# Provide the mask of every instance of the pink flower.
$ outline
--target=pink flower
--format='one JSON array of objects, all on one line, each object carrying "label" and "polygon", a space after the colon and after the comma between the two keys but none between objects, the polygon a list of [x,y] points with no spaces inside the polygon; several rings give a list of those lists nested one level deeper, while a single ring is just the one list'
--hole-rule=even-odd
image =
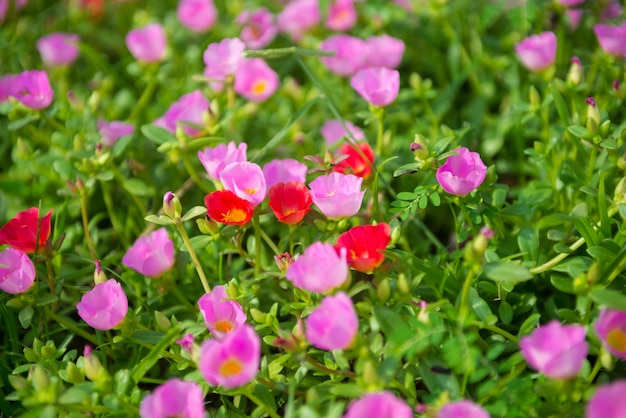
[{"label": "pink flower", "polygon": [[259,370],[261,350],[260,345],[260,339],[252,326],[245,323],[243,326],[228,334],[220,341],[212,339],[205,342],[201,348],[199,367],[201,374],[209,384],[215,386],[220,385],[225,388],[235,388],[245,385],[254,379]]},{"label": "pink flower", "polygon": [[54,93],[51,88],[47,74],[43,71],[31,70],[20,73],[14,80],[14,85],[11,95],[24,105],[32,109],[43,109],[50,105],[52,101]]},{"label": "pink flower", "polygon": [[76,44],[80,41],[80,37],[76,34],[62,33],[52,33],[39,39],[36,45],[44,63],[48,65],[57,66],[69,65],[77,59],[79,52],[79,50]]},{"label": "pink flower", "polygon": [[605,308],[600,311],[599,317],[594,326],[596,332],[602,341],[604,346],[614,355],[623,359],[626,359],[626,312],[619,310],[609,308]]},{"label": "pink flower", "polygon": [[398,71],[382,67],[371,67],[357,72],[351,79],[351,85],[359,94],[364,99],[372,105],[384,107],[394,102],[399,92],[399,84],[400,80]]},{"label": "pink flower", "polygon": [[601,24],[597,24],[593,28],[601,48],[607,53],[616,57],[621,57],[626,56],[626,27],[625,23],[620,26]]},{"label": "pink flower", "polygon": [[217,80],[209,83],[212,89],[217,91],[221,91],[223,87],[223,83],[227,76],[234,75],[238,67],[241,60],[243,60],[242,54],[245,49],[245,45],[239,38],[226,38],[218,43],[210,43],[203,54],[203,60],[205,64],[204,76]]},{"label": "pink flower", "polygon": [[219,180],[219,175],[223,168],[233,162],[242,162],[247,160],[246,154],[247,148],[247,144],[243,142],[237,145],[232,141],[227,144],[221,144],[213,148],[208,148],[198,152],[198,157],[205,169],[213,180]]},{"label": "pink flower", "polygon": [[9,100],[9,97],[14,95],[16,90],[15,87],[15,83],[19,75],[13,74],[7,74],[0,77],[0,102],[3,102]]},{"label": "pink flower", "polygon": [[[348,133],[339,120],[334,119],[332,120],[327,120],[321,128],[321,132],[328,146],[331,146],[344,137],[348,137]],[[346,127],[356,141],[361,141],[365,139],[365,136],[362,130],[348,121],[344,121]]]},{"label": "pink flower", "polygon": [[536,72],[543,70],[553,65],[556,57],[557,43],[557,36],[552,32],[544,32],[540,34],[530,36],[515,45],[515,50],[519,59],[525,67],[531,71]]},{"label": "pink flower", "polygon": [[235,162],[228,165],[219,173],[221,181],[225,189],[235,193],[238,197],[251,203],[255,206],[261,203],[265,198],[267,190],[265,179],[262,169],[257,164],[245,161],[243,162]]},{"label": "pink flower", "polygon": [[395,38],[388,35],[382,35],[380,36],[373,36],[367,39],[368,50],[366,66],[369,67],[383,67],[391,69],[397,68],[401,63],[405,49],[405,43],[400,39]]},{"label": "pink flower", "polygon": [[331,244],[323,243],[318,241],[306,248],[303,254],[298,257],[288,268],[286,272],[286,278],[293,283],[296,287],[314,292],[323,293],[340,286],[347,280],[349,268],[346,259],[346,251],[343,249],[337,252]]},{"label": "pink flower", "polygon": [[175,341],[175,343],[181,347],[181,348],[189,353],[191,353],[193,348],[194,338],[193,334],[189,333],[186,333],[182,338]]},{"label": "pink flower", "polygon": [[229,298],[226,293],[225,287],[220,285],[214,287],[212,291],[201,296],[198,301],[198,305],[206,323],[207,327],[215,337],[220,340],[227,334],[241,327],[245,322],[247,318],[240,304],[236,301]]},{"label": "pink flower", "polygon": [[11,294],[19,294],[28,291],[33,285],[35,278],[35,269],[34,265],[26,253],[8,246],[5,250],[0,252],[0,289]]},{"label": "pink flower", "polygon": [[624,400],[626,397],[626,380],[617,380],[615,382],[601,386],[597,390],[586,406],[585,418],[626,418],[626,411],[624,408]]},{"label": "pink flower", "polygon": [[609,0],[609,2],[606,6],[602,12],[600,17],[602,21],[611,20],[620,17],[623,8],[617,0]]},{"label": "pink flower", "polygon": [[196,90],[180,97],[177,101],[172,104],[163,116],[153,123],[175,134],[179,122],[185,134],[192,136],[199,134],[201,131],[194,127],[186,125],[185,122],[191,123],[200,126],[204,125],[203,116],[205,113],[210,111],[210,106],[209,101],[205,98],[200,90]]},{"label": "pink flower", "polygon": [[479,187],[484,180],[486,173],[486,167],[480,158],[479,154],[475,152],[470,152],[465,146],[454,150],[457,155],[453,155],[447,158],[445,163],[438,168],[436,175],[437,180],[443,189],[450,194],[464,196]]},{"label": "pink flower", "polygon": [[295,42],[299,41],[304,33],[318,24],[321,20],[321,14],[318,0],[291,0],[285,7],[278,17],[277,21],[279,30],[284,33],[288,33]]},{"label": "pink flower", "polygon": [[274,70],[261,58],[249,58],[241,61],[235,73],[234,88],[235,92],[249,100],[255,102],[259,102],[264,101],[273,95],[279,85],[279,81],[278,76]]},{"label": "pink flower", "polygon": [[319,306],[312,311],[305,321],[306,335],[307,340],[315,347],[325,350],[333,350],[346,349],[352,342],[357,335],[359,322],[352,300],[345,292],[340,292],[333,296],[328,296],[323,299]]},{"label": "pink flower", "polygon": [[557,0],[560,4],[566,7],[571,7],[579,5],[585,2],[585,0]]},{"label": "pink flower", "polygon": [[463,401],[452,402],[445,405],[438,411],[436,418],[490,418],[489,414],[480,406],[468,400],[461,400]]},{"label": "pink flower", "polygon": [[349,76],[355,73],[365,66],[367,59],[368,46],[364,40],[348,35],[334,35],[325,40],[320,46],[321,50],[336,52],[334,56],[322,56],[320,61],[332,72],[341,76]]},{"label": "pink flower", "polygon": [[570,31],[575,31],[578,27],[579,26],[583,16],[583,10],[579,9],[566,9],[565,13],[568,19],[568,24]]},{"label": "pink flower", "polygon": [[588,346],[585,340],[585,327],[575,325],[562,325],[556,320],[536,329],[532,334],[521,339],[520,345],[522,354],[530,366],[552,379],[567,379],[577,375],[587,355]]},{"label": "pink flower", "polygon": [[261,8],[254,11],[245,10],[236,18],[236,22],[243,26],[240,37],[249,49],[261,49],[269,45],[278,33],[278,28],[275,24],[273,14],[265,8]]},{"label": "pink flower", "polygon": [[267,188],[269,188],[278,183],[286,183],[293,180],[304,183],[306,179],[307,170],[307,166],[294,159],[286,158],[288,159],[275,159],[264,165],[263,171],[266,182]]},{"label": "pink flower", "polygon": [[76,306],[80,317],[92,327],[99,330],[109,330],[114,328],[120,324],[126,316],[128,309],[128,300],[120,284],[112,278],[102,283],[96,284],[93,289],[83,295],[80,302]]},{"label": "pink flower", "polygon": [[204,397],[202,390],[199,385],[191,381],[183,381],[174,377],[158,387],[150,394],[143,399],[140,406],[140,418],[166,418],[170,417],[189,418],[205,418]]},{"label": "pink flower", "polygon": [[117,140],[125,136],[132,135],[134,131],[134,125],[120,121],[113,121],[109,122],[102,119],[98,119],[97,126],[99,132],[101,136],[101,142],[106,146],[110,147],[114,146]]},{"label": "pink flower", "polygon": [[122,260],[122,264],[148,277],[157,277],[173,267],[174,261],[174,245],[169,237],[166,228],[161,228],[148,235],[138,238],[133,245],[125,254]]},{"label": "pink flower", "polygon": [[324,215],[331,219],[337,219],[355,215],[360,209],[365,192],[360,190],[363,179],[355,175],[333,172],[328,175],[319,177],[309,184],[311,191],[311,195],[314,203]]},{"label": "pink flower", "polygon": [[326,26],[330,29],[336,31],[346,31],[352,28],[356,24],[358,17],[354,5],[353,0],[334,0],[329,6],[328,15],[326,21]]},{"label": "pink flower", "polygon": [[343,418],[360,418],[365,417],[388,418],[412,418],[413,414],[410,407],[402,400],[395,396],[392,392],[386,391],[367,394],[351,403],[348,408],[347,412],[343,416]]},{"label": "pink flower", "polygon": [[152,63],[164,60],[166,49],[166,34],[161,24],[153,23],[137,29],[131,30],[126,37],[126,43],[127,47],[136,60],[147,63]]},{"label": "pink flower", "polygon": [[199,33],[204,32],[211,28],[217,21],[218,17],[218,12],[212,0],[180,0],[177,7],[177,15],[178,19],[184,26],[193,31]]}]

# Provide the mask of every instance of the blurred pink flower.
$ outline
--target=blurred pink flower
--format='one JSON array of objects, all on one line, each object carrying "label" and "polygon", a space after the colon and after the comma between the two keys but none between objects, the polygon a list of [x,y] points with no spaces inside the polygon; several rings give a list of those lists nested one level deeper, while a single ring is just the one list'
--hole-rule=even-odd
[{"label": "blurred pink flower", "polygon": [[162,25],[157,23],[153,23],[137,29],[131,30],[126,37],[126,43],[127,47],[136,60],[147,63],[151,63],[158,62],[164,59],[166,50],[166,36]]},{"label": "blurred pink flower", "polygon": [[411,408],[401,399],[397,397],[391,391],[384,391],[380,392],[367,394],[356,400],[352,401],[342,418],[361,418],[365,417],[388,418],[412,418],[413,414]]},{"label": "blurred pink flower", "polygon": [[18,75],[14,74],[7,74],[0,77],[0,102],[8,101],[10,97],[14,95],[15,91],[15,85]]},{"label": "blurred pink flower", "polygon": [[462,401],[452,402],[445,405],[438,411],[436,418],[490,418],[490,415],[480,406],[468,400],[460,400]]},{"label": "blurred pink flower", "polygon": [[585,0],[557,0],[560,4],[567,7],[571,7],[579,5],[585,2]]},{"label": "blurred pink flower", "polygon": [[447,158],[445,163],[438,168],[436,175],[437,180],[443,189],[450,194],[462,196],[466,195],[480,186],[484,180],[487,169],[477,152],[470,152],[466,147],[461,147],[452,151],[458,155],[452,155]]},{"label": "blurred pink flower", "polygon": [[600,17],[602,21],[610,20],[619,18],[622,13],[623,8],[621,4],[620,4],[618,0],[609,0],[607,5],[602,12]]},{"label": "blurred pink flower", "polygon": [[213,288],[211,292],[203,294],[198,301],[198,305],[208,328],[216,339],[221,340],[226,334],[230,333],[239,328],[245,323],[247,318],[240,304],[236,301],[230,299],[226,293],[224,285],[220,285]]},{"label": "blurred pink flower", "polygon": [[212,339],[205,342],[201,348],[199,367],[201,374],[210,385],[215,386],[219,385],[227,389],[239,387],[247,384],[254,379],[259,370],[261,350],[259,337],[253,327],[247,323],[243,326],[228,334],[220,341]]},{"label": "blurred pink flower", "polygon": [[132,124],[120,121],[113,121],[109,122],[102,119],[98,119],[97,125],[99,134],[101,135],[101,142],[106,146],[110,147],[114,146],[118,139],[128,135],[132,135],[134,131],[134,127]]},{"label": "blurred pink flower", "polygon": [[134,270],[143,275],[150,277],[157,277],[173,267],[174,261],[174,245],[165,228],[161,228],[147,235],[138,238],[133,245],[125,254],[122,260],[122,264]]},{"label": "blurred pink flower", "polygon": [[413,6],[411,2],[411,0],[394,0],[394,3],[409,12],[413,12],[414,11]]},{"label": "blurred pink flower", "polygon": [[321,14],[318,0],[291,0],[278,15],[277,22],[279,30],[283,33],[289,34],[293,41],[299,41],[304,33],[320,23],[321,19]]},{"label": "blurred pink flower", "polygon": [[344,248],[338,253],[331,244],[323,243],[318,241],[312,244],[304,250],[303,254],[296,258],[294,262],[289,266],[286,272],[286,278],[293,283],[296,287],[314,292],[323,293],[340,286],[347,280],[349,268],[346,259],[346,252]]},{"label": "blurred pink flower", "polygon": [[43,109],[50,105],[52,101],[54,93],[50,86],[49,80],[47,74],[43,71],[29,70],[18,74],[14,80],[14,84],[11,93],[12,96],[24,105],[32,109]]},{"label": "blurred pink flower", "polygon": [[213,148],[208,148],[198,152],[198,158],[206,170],[210,177],[214,180],[219,180],[219,175],[223,168],[233,162],[242,162],[247,160],[246,152],[247,150],[247,145],[244,141],[238,145],[232,141],[227,144],[221,144]]},{"label": "blurred pink flower", "polygon": [[602,341],[604,346],[614,355],[622,359],[626,359],[626,313],[625,311],[608,308],[604,308],[600,311],[600,315],[594,325],[594,329]]},{"label": "blurred pink flower", "polygon": [[371,67],[358,71],[351,79],[351,85],[363,99],[373,105],[382,107],[390,104],[394,102],[399,92],[399,86],[400,80],[398,71],[382,67]]},{"label": "blurred pink flower", "polygon": [[265,164],[263,168],[263,172],[265,177],[266,183],[268,189],[278,183],[286,183],[293,180],[304,183],[306,179],[307,169],[306,165],[294,159],[286,158],[288,159],[275,159]]},{"label": "blurred pink flower", "polygon": [[184,350],[190,353],[192,352],[193,345],[194,341],[194,335],[190,333],[186,333],[182,338],[175,341],[175,343],[181,347]]},{"label": "blurred pink flower", "polygon": [[536,72],[543,70],[553,65],[556,57],[557,43],[557,38],[554,33],[549,31],[539,34],[530,36],[515,45],[515,51],[519,59],[525,67],[531,71]]},{"label": "blurred pink flower", "polygon": [[196,90],[180,97],[177,101],[173,103],[162,117],[152,123],[167,130],[175,134],[179,123],[185,133],[191,136],[197,135],[201,132],[198,128],[186,125],[184,122],[188,122],[197,125],[204,126],[203,115],[211,110],[209,102],[204,96],[200,90]]},{"label": "blurred pink flower", "polygon": [[228,165],[219,173],[221,181],[225,189],[235,193],[238,197],[251,203],[255,206],[260,204],[265,198],[267,192],[267,188],[264,175],[262,169],[255,163],[245,161],[243,162],[234,162]]},{"label": "blurred pink flower", "polygon": [[145,397],[142,401],[140,407],[140,418],[167,418],[171,417],[184,418],[205,418],[204,399],[203,392],[199,385],[195,382],[172,378],[156,388],[153,392]]},{"label": "blurred pink flower", "polygon": [[234,75],[240,63],[243,59],[242,54],[246,46],[239,38],[226,38],[218,42],[209,44],[203,54],[203,60],[205,64],[204,76],[217,80],[209,82],[211,88],[217,91],[221,91],[225,80],[227,76]]},{"label": "blurred pink flower", "polygon": [[40,38],[37,42],[36,46],[45,64],[53,66],[58,66],[69,65],[77,59],[79,52],[77,44],[80,40],[79,36],[75,34],[65,33],[52,33]]},{"label": "blurred pink flower", "polygon": [[368,47],[365,41],[359,38],[348,35],[339,34],[331,36],[320,45],[320,49],[326,51],[335,51],[335,56],[324,56],[320,57],[323,64],[332,72],[341,76],[349,76],[355,73],[364,67],[367,61]]},{"label": "blurred pink flower", "polygon": [[337,219],[355,215],[360,209],[365,192],[360,190],[362,184],[363,178],[350,174],[345,174],[334,172],[327,175],[318,177],[313,181],[309,185],[313,202],[325,216],[331,219]]},{"label": "blurred pink flower", "polygon": [[405,44],[401,39],[395,38],[385,34],[380,36],[372,36],[366,40],[368,48],[366,67],[383,67],[391,69],[394,69],[400,66],[405,49]]},{"label": "blurred pink flower", "polygon": [[316,307],[305,320],[306,334],[307,340],[314,346],[320,349],[327,350],[333,350],[346,349],[356,337],[358,331],[359,321],[351,298],[345,292],[340,292],[335,295],[325,297],[317,308]]},{"label": "blurred pink flower", "polygon": [[330,29],[336,31],[346,31],[352,28],[356,24],[358,17],[354,4],[354,0],[334,0],[329,6],[328,14],[326,20],[326,26]]},{"label": "blurred pink flower", "polygon": [[33,285],[35,278],[35,268],[33,263],[30,259],[27,254],[19,250],[8,247],[0,252],[0,289],[11,294],[19,294],[28,291]]},{"label": "blurred pink flower", "polygon": [[275,23],[274,15],[270,11],[265,8],[260,8],[253,11],[246,10],[239,14],[235,21],[243,27],[240,36],[249,49],[261,49],[269,45],[278,33],[278,28]]},{"label": "blurred pink flower", "polygon": [[[341,139],[348,136],[346,129],[342,125],[340,120],[332,119],[325,122],[321,129],[321,133],[325,140],[327,145],[331,146]],[[365,136],[362,130],[348,121],[344,121],[345,125],[356,141],[361,141],[365,139]]]},{"label": "blurred pink flower", "polygon": [[4,19],[8,11],[9,5],[9,1],[12,1],[14,3],[16,10],[18,10],[22,8],[26,5],[27,1],[28,0],[15,0],[17,1],[9,0],[0,0],[0,24]]},{"label": "blurred pink flower", "polygon": [[600,386],[596,391],[586,406],[586,411],[585,418],[626,418],[626,411],[624,408],[624,400],[626,397],[626,380],[618,380],[611,383]]},{"label": "blurred pink flower", "polygon": [[184,26],[193,31],[198,33],[205,32],[211,28],[217,21],[218,17],[218,12],[212,0],[180,0],[177,7],[177,15],[178,19]]},{"label": "blurred pink flower", "polygon": [[114,328],[120,324],[126,316],[128,309],[128,300],[120,284],[112,278],[102,283],[96,284],[93,289],[83,295],[80,302],[76,306],[79,316],[88,324],[92,327],[99,330],[109,330]]},{"label": "blurred pink flower", "polygon": [[575,31],[579,26],[582,19],[584,13],[582,9],[566,9],[565,13],[568,19],[568,24],[570,31]]},{"label": "blurred pink flower", "polygon": [[621,57],[626,56],[626,23],[619,26],[602,24],[596,24],[593,28],[599,43],[603,51],[616,57]]},{"label": "blurred pink flower", "polygon": [[275,93],[279,85],[279,78],[275,71],[261,58],[249,58],[241,61],[235,73],[234,88],[235,92],[249,100],[255,102],[265,101]]},{"label": "blurred pink flower", "polygon": [[561,325],[558,321],[554,320],[545,325],[541,326],[529,335],[521,339],[520,346],[522,354],[531,367],[552,379],[564,379],[571,378],[577,375],[587,355],[588,346],[585,340],[585,327],[576,325]]}]

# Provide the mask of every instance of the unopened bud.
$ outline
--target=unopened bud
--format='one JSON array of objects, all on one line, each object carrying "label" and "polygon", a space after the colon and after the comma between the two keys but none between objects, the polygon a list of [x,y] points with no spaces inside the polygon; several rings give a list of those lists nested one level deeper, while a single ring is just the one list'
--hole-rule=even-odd
[{"label": "unopened bud", "polygon": [[108,280],[106,276],[101,267],[101,263],[99,259],[95,261],[94,282],[96,284],[98,284],[106,282]]},{"label": "unopened bud", "polygon": [[614,197],[613,199],[616,204],[622,203],[626,203],[626,177],[623,177],[618,183],[615,189],[614,193]]},{"label": "unopened bud", "polygon": [[84,377],[79,368],[72,362],[68,362],[65,371],[65,377],[68,382],[75,384],[79,384],[84,382]]},{"label": "unopened bud", "polygon": [[389,280],[385,278],[380,283],[377,288],[377,295],[378,299],[381,303],[385,303],[389,298],[391,293],[391,286],[390,288]]},{"label": "unopened bud", "polygon": [[430,154],[428,144],[428,140],[423,136],[419,134],[415,134],[414,142],[410,144],[410,150],[414,153],[416,161],[423,161],[427,159]]},{"label": "unopened bud", "polygon": [[622,87],[619,80],[614,80],[612,84],[612,86],[615,96],[620,99],[624,99],[626,96],[626,89],[622,88]]},{"label": "unopened bud", "polygon": [[283,253],[277,256],[273,256],[275,261],[277,266],[282,273],[285,273],[289,267],[294,261],[294,258],[288,253]]},{"label": "unopened bud", "polygon": [[577,56],[571,57],[571,65],[568,72],[567,79],[567,83],[572,86],[577,86],[582,82],[584,74],[583,68],[580,60]]},{"label": "unopened bud", "polygon": [[86,377],[92,381],[96,381],[98,377],[99,372],[102,367],[100,360],[95,356],[92,355],[92,349],[90,345],[86,345],[84,351],[84,372]]},{"label": "unopened bud", "polygon": [[216,221],[210,218],[200,218],[195,221],[199,229],[203,234],[212,235],[216,235],[219,231],[219,226]]},{"label": "unopened bud", "polygon": [[398,285],[398,291],[402,294],[407,295],[411,294],[411,285],[406,275],[402,273],[399,274],[397,287]]},{"label": "unopened bud", "polygon": [[161,331],[166,332],[171,328],[171,323],[170,321],[164,314],[159,311],[155,311],[155,320],[158,327]]},{"label": "unopened bud", "polygon": [[175,220],[180,218],[182,214],[182,209],[181,204],[179,200],[175,195],[175,194],[170,191],[165,193],[163,200],[163,209],[164,213],[172,219]]},{"label": "unopened bud", "polygon": [[540,107],[541,103],[541,99],[537,89],[533,86],[530,87],[529,95],[529,99],[532,111],[537,111]]},{"label": "unopened bud", "polygon": [[601,115],[599,110],[593,97],[586,98],[586,103],[588,104],[587,111],[587,125],[586,123],[587,131],[591,134],[597,134],[598,130],[601,123]]},{"label": "unopened bud", "polygon": [[34,388],[38,391],[42,391],[46,389],[50,384],[50,380],[48,375],[46,371],[39,365],[35,365],[32,374],[32,381]]}]

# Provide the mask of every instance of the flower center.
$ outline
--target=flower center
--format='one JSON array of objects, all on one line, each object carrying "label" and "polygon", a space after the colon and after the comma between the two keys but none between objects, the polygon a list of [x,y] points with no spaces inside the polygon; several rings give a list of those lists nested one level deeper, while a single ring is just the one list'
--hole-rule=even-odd
[{"label": "flower center", "polygon": [[215,323],[214,327],[216,330],[224,333],[228,333],[232,331],[234,328],[233,324],[230,321],[226,320],[219,320]]},{"label": "flower center", "polygon": [[336,191],[337,190],[333,190],[328,192],[325,194],[325,197],[330,197],[334,196],[334,195]]},{"label": "flower center", "polygon": [[621,329],[617,328],[610,331],[607,335],[607,342],[610,346],[616,350],[621,352],[626,351],[626,332]]},{"label": "flower center", "polygon": [[224,223],[241,222],[246,219],[246,213],[244,210],[238,209],[231,209],[226,212],[222,214],[222,222]]},{"label": "flower center", "polygon": [[264,92],[267,88],[267,82],[264,80],[258,80],[253,83],[252,88],[252,93],[256,94],[260,94]]},{"label": "flower center", "polygon": [[244,189],[244,192],[247,194],[251,195],[257,193],[258,189],[249,187],[249,188]]},{"label": "flower center", "polygon": [[243,368],[243,364],[236,358],[231,356],[225,361],[224,361],[220,367],[220,374],[224,377],[229,377],[237,375],[241,372]]}]

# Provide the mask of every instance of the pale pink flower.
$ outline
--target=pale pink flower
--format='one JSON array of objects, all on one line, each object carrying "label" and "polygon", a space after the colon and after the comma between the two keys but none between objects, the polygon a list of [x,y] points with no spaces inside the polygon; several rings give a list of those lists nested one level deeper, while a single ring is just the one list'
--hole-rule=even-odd
[{"label": "pale pink flower", "polygon": [[362,39],[348,35],[339,34],[331,36],[320,45],[320,49],[326,51],[335,51],[335,56],[324,56],[320,57],[323,64],[332,72],[341,76],[349,76],[355,73],[364,67],[367,61],[368,49],[367,43]]},{"label": "pale pink flower", "polygon": [[214,180],[219,180],[219,176],[224,167],[234,162],[242,162],[247,160],[246,152],[247,150],[247,144],[243,142],[238,145],[232,141],[227,144],[221,144],[213,148],[208,148],[198,152],[198,157],[210,177]]},{"label": "pale pink flower", "polygon": [[180,97],[177,101],[173,103],[162,117],[152,123],[167,130],[172,133],[176,133],[177,126],[180,125],[186,134],[192,136],[199,134],[201,130],[195,127],[189,126],[185,122],[197,125],[204,126],[203,115],[211,110],[209,102],[204,96],[200,90],[196,90]]},{"label": "pale pink flower", "polygon": [[36,46],[45,64],[53,66],[58,66],[69,65],[77,59],[79,52],[77,44],[80,40],[79,36],[75,34],[65,33],[52,33],[41,38],[37,41]]},{"label": "pale pink flower", "polygon": [[235,92],[249,100],[255,102],[265,101],[275,93],[279,85],[279,78],[275,71],[261,58],[249,58],[241,61],[235,73],[234,88]]},{"label": "pale pink flower", "polygon": [[566,9],[565,13],[568,19],[568,24],[570,31],[575,31],[579,26],[583,16],[584,12],[582,9]]},{"label": "pale pink flower", "polygon": [[392,37],[388,35],[382,35],[380,36],[372,36],[366,40],[368,47],[366,66],[369,67],[383,67],[391,69],[394,69],[400,66],[405,49],[405,43],[400,39]]},{"label": "pale pink flower", "polygon": [[626,56],[626,23],[619,26],[602,24],[596,24],[593,29],[595,33],[602,50],[611,55],[618,57]]},{"label": "pale pink flower", "polygon": [[50,86],[49,80],[47,74],[43,71],[29,70],[21,73],[13,80],[14,84],[11,93],[12,96],[24,105],[32,109],[42,109],[48,107],[52,101],[54,93]]},{"label": "pale pink flower", "polygon": [[219,385],[227,389],[239,387],[247,384],[254,379],[259,369],[261,352],[260,339],[253,327],[247,323],[227,335],[221,340],[208,339],[201,348],[199,367],[201,374],[210,385],[215,386]]},{"label": "pale pink flower", "polygon": [[278,33],[278,28],[274,21],[274,16],[270,11],[265,8],[260,8],[253,11],[245,10],[236,18],[236,22],[243,26],[240,36],[249,49],[261,49],[269,45]]},{"label": "pale pink flower", "polygon": [[316,307],[305,320],[306,336],[307,340],[315,347],[325,350],[333,350],[346,349],[356,337],[358,331],[359,321],[351,298],[345,292],[340,292],[335,295],[325,297],[317,308]]},{"label": "pale pink flower", "polygon": [[118,139],[133,134],[134,130],[134,126],[132,124],[120,121],[113,121],[109,122],[102,119],[98,119],[97,125],[99,134],[101,135],[101,142],[106,146],[110,147],[114,146]]},{"label": "pale pink flower", "polygon": [[140,406],[140,418],[167,418],[171,417],[184,418],[205,418],[204,399],[203,391],[200,386],[194,382],[173,378],[159,386],[150,394],[143,399]]},{"label": "pale pink flower", "polygon": [[325,122],[321,129],[321,133],[325,140],[327,145],[331,146],[341,139],[348,136],[348,131],[356,141],[361,141],[365,139],[365,136],[362,130],[348,121],[344,121],[345,126],[347,127],[347,132],[340,120],[332,119]]},{"label": "pale pink flower", "polygon": [[221,285],[213,288],[211,292],[203,294],[198,301],[198,305],[203,316],[208,329],[210,330],[214,337],[221,340],[227,334],[239,328],[245,323],[247,318],[240,304],[236,301],[229,298],[226,293],[225,286]]},{"label": "pale pink flower", "polygon": [[240,63],[243,59],[242,54],[245,49],[245,44],[239,38],[226,38],[218,42],[209,44],[203,54],[203,60],[205,64],[204,76],[217,80],[209,83],[212,89],[217,91],[221,91],[225,80],[227,76],[234,75]]},{"label": "pale pink flower", "polygon": [[607,350],[619,358],[626,359],[626,311],[608,308],[603,308],[597,320],[594,325],[594,328]]},{"label": "pale pink flower", "polygon": [[205,32],[211,28],[217,21],[218,17],[218,12],[212,0],[180,0],[177,7],[177,15],[178,19],[184,26],[193,31],[200,33]]},{"label": "pale pink flower", "polygon": [[245,161],[243,162],[235,162],[228,165],[219,173],[221,181],[225,189],[234,193],[240,198],[246,200],[255,206],[259,204],[265,199],[267,188],[264,175],[262,169],[255,163]]},{"label": "pale pink flower", "polygon": [[557,0],[560,4],[566,7],[573,7],[581,4],[585,2],[585,0]]},{"label": "pale pink flower", "polygon": [[173,267],[174,261],[174,245],[165,228],[161,228],[145,236],[138,238],[133,245],[125,254],[122,260],[122,264],[134,270],[143,275],[150,277],[157,277]]},{"label": "pale pink flower", "polygon": [[533,35],[526,38],[515,45],[515,51],[519,59],[525,67],[531,71],[536,72],[541,71],[553,65],[556,57],[557,43],[557,36],[552,32],[547,31],[540,34]]},{"label": "pale pink flower", "polygon": [[358,71],[351,79],[351,85],[363,99],[375,106],[384,107],[394,102],[399,92],[399,87],[400,79],[398,71],[382,67],[371,67]]},{"label": "pale pink flower", "polygon": [[80,317],[92,327],[99,330],[109,330],[114,328],[120,324],[126,316],[128,309],[128,300],[120,284],[112,278],[102,283],[96,284],[93,289],[83,295],[80,302],[76,306]]},{"label": "pale pink flower", "polygon": [[361,191],[361,187],[363,178],[350,174],[345,174],[334,172],[327,175],[318,177],[313,181],[309,185],[313,202],[320,210],[324,215],[331,219],[337,219],[355,215],[359,210],[361,206],[365,191]]},{"label": "pale pink flower", "polygon": [[330,29],[336,31],[346,31],[352,28],[356,24],[358,17],[354,4],[354,0],[334,0],[329,6],[328,14],[326,20],[326,26]]},{"label": "pale pink flower", "polygon": [[318,241],[306,248],[303,254],[296,258],[294,262],[289,266],[286,272],[286,278],[293,283],[296,287],[314,292],[323,293],[340,286],[347,280],[349,269],[346,259],[346,253],[345,249],[340,250],[339,255],[331,244],[323,243]]},{"label": "pale pink flower", "polygon": [[33,285],[36,276],[34,264],[30,259],[27,254],[19,250],[8,247],[0,252],[0,289],[11,294],[19,294],[28,291]]},{"label": "pale pink flower", "polygon": [[411,0],[394,0],[394,3],[409,12],[413,12],[414,10]]},{"label": "pale pink flower", "polygon": [[268,189],[278,183],[286,183],[293,180],[304,183],[306,179],[307,169],[306,165],[294,159],[286,158],[288,159],[274,159],[263,166],[263,171]]},{"label": "pale pink flower", "polygon": [[586,411],[585,418],[626,418],[626,410],[624,407],[624,400],[626,397],[626,380],[618,380],[611,383],[600,386],[596,391],[586,406]]},{"label": "pale pink flower", "polygon": [[438,168],[436,175],[437,180],[443,189],[450,194],[463,196],[478,188],[485,178],[487,169],[477,152],[470,152],[466,147],[461,147],[454,150],[456,154],[448,157],[443,165]]},{"label": "pale pink flower", "polygon": [[462,401],[452,402],[445,405],[438,411],[436,418],[490,418],[489,414],[480,406],[468,400],[460,400]]},{"label": "pale pink flower", "polygon": [[157,23],[153,23],[137,29],[131,30],[126,37],[126,43],[127,47],[136,60],[147,63],[152,63],[164,60],[166,49],[166,36],[162,25]]},{"label": "pale pink flower", "polygon": [[320,23],[321,19],[321,14],[318,0],[291,0],[279,14],[277,20],[278,27],[281,32],[289,34],[294,41],[299,41],[304,33],[311,29]]},{"label": "pale pink flower", "polygon": [[365,417],[388,418],[412,418],[413,414],[410,407],[402,400],[389,391],[384,391],[380,392],[367,394],[351,403],[348,408],[347,412],[343,416],[343,418],[361,418]]}]

